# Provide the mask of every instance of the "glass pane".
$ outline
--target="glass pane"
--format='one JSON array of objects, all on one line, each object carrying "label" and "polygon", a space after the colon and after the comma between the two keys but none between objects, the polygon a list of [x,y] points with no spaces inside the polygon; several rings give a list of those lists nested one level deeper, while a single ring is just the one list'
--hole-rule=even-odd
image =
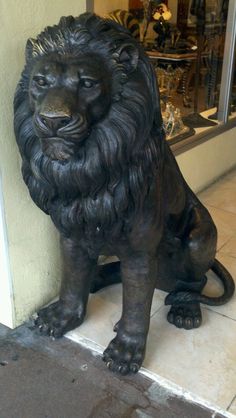
[{"label": "glass pane", "polygon": [[[104,8],[106,3],[106,12],[110,17],[126,27],[142,43],[154,65],[160,89],[163,118],[168,140],[176,141],[206,130],[219,123],[217,118],[218,114],[220,91],[224,94],[224,80],[222,80],[222,72],[228,11],[235,0],[123,0],[118,4],[121,10],[117,10],[117,0],[111,0],[103,3],[99,0],[94,0],[95,9],[96,13],[104,15]],[[235,74],[231,98],[231,114],[235,114],[236,108],[235,100],[236,80]],[[221,103],[220,113],[222,122],[222,107]]]},{"label": "glass pane", "polygon": [[197,133],[217,124],[217,110],[219,98],[228,8],[229,0],[170,0],[166,1],[130,0],[130,11],[135,12],[134,6],[141,5],[144,12],[140,20],[140,27],[144,45],[155,67],[160,89],[162,104],[162,111],[168,139],[181,139],[192,134]]}]

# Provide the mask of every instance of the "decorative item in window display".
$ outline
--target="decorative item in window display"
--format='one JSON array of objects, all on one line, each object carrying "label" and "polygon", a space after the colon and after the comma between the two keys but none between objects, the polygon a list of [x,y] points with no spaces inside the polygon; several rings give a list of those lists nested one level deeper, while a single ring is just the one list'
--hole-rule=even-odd
[{"label": "decorative item in window display", "polygon": [[180,109],[173,106],[172,102],[167,102],[164,110],[162,113],[164,132],[165,130],[166,140],[170,140],[180,135],[184,135],[184,134],[189,132],[189,128],[184,125],[182,119]]},{"label": "decorative item in window display", "polygon": [[153,30],[157,33],[157,37],[155,40],[157,49],[164,49],[166,41],[166,40],[171,38],[170,24],[168,22],[169,19],[171,19],[172,15],[165,3],[160,3],[156,8],[156,9],[153,15],[153,18],[156,22],[153,27]]},{"label": "decorative item in window display", "polygon": [[[143,49],[127,30],[115,23],[91,14],[84,14],[77,18],[63,16],[58,25],[46,28],[36,39],[29,39],[26,48],[26,64],[16,91],[14,104],[15,114],[15,132],[22,159],[23,178],[36,205],[49,215],[60,233],[63,265],[63,274],[59,300],[39,311],[36,323],[42,334],[60,337],[68,331],[82,324],[85,318],[89,292],[122,279],[123,289],[123,307],[121,319],[114,328],[117,334],[104,352],[103,359],[109,368],[122,374],[138,371],[144,359],[146,342],[149,327],[152,298],[155,286],[168,292],[165,303],[171,307],[166,319],[179,328],[191,329],[199,327],[202,320],[200,304],[218,305],[226,302],[233,295],[234,285],[231,276],[215,258],[217,234],[211,217],[185,182],[164,137],[156,78],[151,64]],[[201,294],[206,281],[206,272],[210,269],[217,273],[224,286],[223,296],[209,297]],[[112,264],[97,266],[99,254],[117,256],[120,261]]]}]

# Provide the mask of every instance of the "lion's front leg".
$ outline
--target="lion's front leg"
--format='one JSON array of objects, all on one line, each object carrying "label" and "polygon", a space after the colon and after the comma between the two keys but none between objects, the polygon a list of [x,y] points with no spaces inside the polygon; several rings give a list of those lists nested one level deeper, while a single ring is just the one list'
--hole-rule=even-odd
[{"label": "lion's front leg", "polygon": [[122,316],[116,328],[117,335],[109,344],[103,355],[103,359],[111,371],[116,371],[122,374],[126,374],[130,372],[136,373],[141,366],[144,358],[146,345],[147,334],[149,329],[151,304],[156,280],[156,259],[147,255],[140,254],[133,257],[121,261],[123,289],[123,307]]},{"label": "lion's front leg", "polygon": [[45,335],[50,335],[59,338],[67,332],[79,326],[83,321],[85,316],[90,287],[91,278],[96,268],[96,260],[91,260],[88,255],[79,245],[75,240],[62,237],[61,240],[61,248],[63,260],[63,273],[60,296],[58,301],[42,309],[38,312],[38,316],[35,322],[41,333]]}]

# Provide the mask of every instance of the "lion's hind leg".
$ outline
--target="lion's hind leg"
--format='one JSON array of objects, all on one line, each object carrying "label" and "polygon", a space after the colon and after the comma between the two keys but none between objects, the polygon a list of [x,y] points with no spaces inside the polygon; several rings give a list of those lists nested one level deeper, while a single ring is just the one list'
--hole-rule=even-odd
[{"label": "lion's hind leg", "polygon": [[201,293],[202,290],[205,285],[207,280],[205,275],[202,280],[190,283],[190,282],[177,281],[176,285],[175,290],[168,295],[165,300],[165,305],[171,305],[171,308],[167,316],[167,321],[179,328],[183,328],[187,330],[197,328],[201,325],[202,321],[202,316],[200,307],[200,303],[195,300],[197,294]]},{"label": "lion's hind leg", "polygon": [[[179,260],[181,267],[174,289],[166,298],[165,304],[172,306],[167,316],[167,320],[172,324],[179,328],[189,329],[198,328],[202,322],[202,316],[198,297],[205,285],[207,280],[205,274],[214,262],[216,247],[216,243],[217,235],[215,226],[207,210],[199,203],[192,211],[189,224],[181,239],[181,248],[178,254]],[[178,265],[175,266],[178,270]]]}]

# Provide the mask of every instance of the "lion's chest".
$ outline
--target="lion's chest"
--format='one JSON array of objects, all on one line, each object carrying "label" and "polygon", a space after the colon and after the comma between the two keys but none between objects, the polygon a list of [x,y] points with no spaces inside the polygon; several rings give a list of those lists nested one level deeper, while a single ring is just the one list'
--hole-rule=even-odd
[{"label": "lion's chest", "polygon": [[109,256],[117,255],[119,258],[131,251],[139,251],[144,248],[148,251],[152,252],[160,240],[162,229],[157,217],[147,211],[139,215],[128,217],[121,216],[111,221],[111,214],[104,212],[104,216],[99,214],[99,210],[90,212],[83,211],[83,207],[81,201],[76,200],[68,204],[64,201],[57,201],[50,213],[52,219],[58,230],[65,236],[79,242],[79,245],[88,253],[91,258],[96,258],[100,255]]},{"label": "lion's chest", "polygon": [[81,245],[85,247],[92,256],[102,253],[108,255],[114,252],[114,246],[119,245],[120,242],[126,241],[126,235],[123,230],[124,218],[120,218],[113,219],[114,214],[102,210],[102,205],[91,209],[83,199],[75,199],[70,202],[61,198],[56,198],[51,206],[50,211],[51,218],[57,229],[64,235],[75,239],[79,239]]}]

